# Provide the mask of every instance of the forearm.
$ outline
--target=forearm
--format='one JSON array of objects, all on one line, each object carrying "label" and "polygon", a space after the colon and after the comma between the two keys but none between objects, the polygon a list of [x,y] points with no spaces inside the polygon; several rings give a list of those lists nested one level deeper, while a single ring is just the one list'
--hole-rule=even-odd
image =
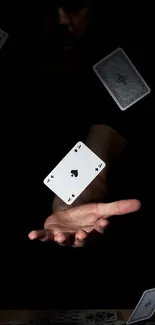
[{"label": "forearm", "polygon": [[106,167],[104,171],[107,172],[111,166],[115,163],[120,156],[127,144],[127,141],[114,130],[110,127],[106,125],[100,124],[97,125],[94,125],[90,128],[87,139],[86,138],[85,144],[98,156],[106,163]]}]

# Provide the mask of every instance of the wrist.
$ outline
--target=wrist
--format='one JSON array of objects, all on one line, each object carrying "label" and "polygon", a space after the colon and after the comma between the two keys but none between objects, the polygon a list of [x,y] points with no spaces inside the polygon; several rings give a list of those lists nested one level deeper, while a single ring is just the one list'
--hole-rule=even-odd
[{"label": "wrist", "polygon": [[106,176],[108,173],[110,168],[120,156],[127,144],[127,142],[125,138],[124,138],[109,126],[102,124],[97,124],[90,127],[89,133],[85,143],[92,151],[106,163],[106,167],[104,169],[102,174]]}]

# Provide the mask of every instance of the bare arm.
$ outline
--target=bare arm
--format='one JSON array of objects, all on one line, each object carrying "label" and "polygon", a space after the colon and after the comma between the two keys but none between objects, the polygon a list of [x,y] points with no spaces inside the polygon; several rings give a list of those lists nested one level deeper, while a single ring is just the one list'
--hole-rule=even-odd
[{"label": "bare arm", "polygon": [[122,152],[127,144],[127,141],[121,136],[113,129],[110,127],[106,125],[101,124],[97,124],[97,125],[92,126],[89,131],[88,136],[85,142],[86,145],[95,153],[102,159],[106,162],[107,167],[104,171],[104,173],[108,171],[111,166],[115,163],[120,156]]}]

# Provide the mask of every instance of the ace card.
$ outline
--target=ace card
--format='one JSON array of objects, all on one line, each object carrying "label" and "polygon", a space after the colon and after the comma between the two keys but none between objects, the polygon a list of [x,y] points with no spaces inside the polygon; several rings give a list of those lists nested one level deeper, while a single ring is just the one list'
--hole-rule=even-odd
[{"label": "ace card", "polygon": [[133,64],[122,48],[117,48],[117,49],[97,63],[93,67],[93,69],[96,74],[111,96],[116,103],[122,111],[126,110],[134,104],[150,93],[151,90]]},{"label": "ace card", "polygon": [[73,148],[60,162],[44,180],[44,184],[65,202],[66,204],[71,205],[85,189],[98,175],[105,167],[105,162],[103,161],[94,153],[82,142],[78,142]]}]

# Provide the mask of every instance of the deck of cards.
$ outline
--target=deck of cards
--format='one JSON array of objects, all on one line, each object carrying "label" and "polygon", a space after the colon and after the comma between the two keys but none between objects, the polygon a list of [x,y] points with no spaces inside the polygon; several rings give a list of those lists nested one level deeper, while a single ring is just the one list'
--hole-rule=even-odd
[{"label": "deck of cards", "polygon": [[0,30],[0,50],[2,48],[8,37],[9,36],[8,33],[1,29]]},{"label": "deck of cards", "polygon": [[78,142],[73,148],[60,162],[44,180],[44,184],[65,202],[66,204],[71,205],[77,198],[86,188],[99,174],[105,167],[105,162],[103,161],[84,144],[82,142]]},{"label": "deck of cards", "polygon": [[99,325],[106,324],[111,325],[115,323],[117,319],[117,315],[116,311],[112,311],[94,310],[88,310],[85,312],[85,316],[84,325]]},{"label": "deck of cards", "polygon": [[136,307],[129,318],[126,324],[130,324],[138,322],[151,318],[155,311],[155,288],[154,288],[144,292],[138,303]]},{"label": "deck of cards", "polygon": [[[53,318],[51,319],[51,323],[71,323],[87,325],[94,325],[92,324],[99,325],[106,324],[110,325],[114,325],[114,321],[115,323],[117,319],[117,316],[116,311],[110,310],[112,311],[96,310],[67,310],[69,311],[64,310],[60,310],[55,313],[53,313]],[[121,325],[123,324],[119,324],[117,325]]]},{"label": "deck of cards", "polygon": [[100,309],[98,310],[51,310],[51,311],[50,315],[42,316],[38,317],[34,314],[35,317],[31,320],[19,321],[21,320],[6,322],[8,323],[3,323],[3,325],[46,325],[63,324],[92,325],[104,325],[102,324],[111,325],[125,325],[124,321],[117,321],[117,315],[116,311],[110,310],[111,311],[107,311]]},{"label": "deck of cards", "polygon": [[134,104],[150,93],[151,90],[133,64],[127,55],[122,48],[117,48],[117,49],[97,63],[93,67],[94,71],[113,99],[122,111],[126,110]]}]

